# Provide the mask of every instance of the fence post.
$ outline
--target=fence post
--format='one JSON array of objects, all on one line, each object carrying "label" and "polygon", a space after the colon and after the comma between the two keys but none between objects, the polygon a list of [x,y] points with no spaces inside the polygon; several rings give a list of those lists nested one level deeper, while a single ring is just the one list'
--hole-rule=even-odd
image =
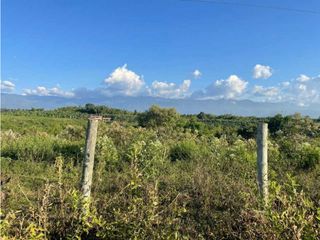
[{"label": "fence post", "polygon": [[268,124],[262,122],[258,124],[257,133],[257,155],[258,177],[258,185],[260,193],[263,198],[264,203],[267,204],[268,198]]},{"label": "fence post", "polygon": [[86,138],[85,153],[83,165],[83,171],[81,185],[81,190],[84,198],[89,198],[91,193],[92,178],[93,174],[94,160],[95,149],[97,136],[97,132],[99,120],[103,119],[102,118],[101,116],[90,116],[88,119],[87,129],[86,134]]}]

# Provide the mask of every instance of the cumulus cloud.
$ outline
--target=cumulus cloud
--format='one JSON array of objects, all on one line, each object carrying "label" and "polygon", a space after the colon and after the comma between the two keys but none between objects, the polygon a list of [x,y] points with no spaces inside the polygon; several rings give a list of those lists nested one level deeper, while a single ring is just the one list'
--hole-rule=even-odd
[{"label": "cumulus cloud", "polygon": [[253,73],[253,78],[257,79],[264,78],[262,79],[267,79],[271,77],[272,75],[272,68],[269,66],[257,64],[254,66]]},{"label": "cumulus cloud", "polygon": [[310,80],[310,77],[306,76],[308,75],[300,74],[298,78],[296,80],[299,82],[306,82]]},{"label": "cumulus cloud", "polygon": [[308,79],[300,76],[293,83],[290,87],[285,90],[287,91],[283,93],[288,100],[295,102],[302,106],[304,106],[308,105],[312,103],[320,103],[320,76],[314,77],[308,77]]},{"label": "cumulus cloud", "polygon": [[299,76],[289,81],[285,81],[280,83],[276,86],[266,87],[255,85],[248,96],[249,99],[258,100],[274,102],[288,102],[293,103],[300,106],[307,106],[314,103],[320,104],[320,76],[310,77],[301,73]]},{"label": "cumulus cloud", "polygon": [[[126,63],[124,66],[116,68],[104,81],[106,85],[103,89],[99,89],[99,92],[106,96],[112,96],[116,95],[127,96],[135,96],[146,95],[159,97],[170,98],[180,98],[184,97],[188,95],[188,91],[191,84],[191,80],[184,80],[182,84],[178,85],[175,83],[171,83],[159,81],[155,81],[149,86],[146,85],[142,76],[139,75],[133,71],[128,69]],[[201,74],[199,70],[197,70],[196,75],[199,77]]]},{"label": "cumulus cloud", "polygon": [[158,97],[173,98],[181,98],[186,96],[187,94],[191,84],[191,80],[184,80],[182,84],[180,85],[179,86],[174,83],[170,83],[158,81],[154,81],[151,86],[150,91],[150,95]]},{"label": "cumulus cloud", "polygon": [[228,98],[226,99],[233,98],[234,98],[242,94],[246,88],[246,87],[248,83],[245,81],[241,79],[236,75],[231,75],[230,77],[225,80],[217,80],[215,83],[215,87],[221,90],[223,94],[223,97]]},{"label": "cumulus cloud", "polygon": [[236,75],[230,75],[227,79],[217,80],[206,88],[205,90],[196,92],[193,95],[193,97],[198,98],[205,98],[220,99],[224,98],[225,99],[234,99],[241,96],[247,88],[248,82],[243,80],[239,77]]},{"label": "cumulus cloud", "polygon": [[257,86],[258,85],[254,86],[253,93],[259,95],[266,96],[270,97],[275,96],[279,94],[279,89],[276,87],[269,87]]},{"label": "cumulus cloud", "polygon": [[48,88],[47,88],[43,86],[39,86],[34,89],[25,89],[23,92],[24,95],[30,95],[47,96],[52,96],[69,97],[74,97],[75,95],[74,93],[69,91],[65,91],[58,87]]},{"label": "cumulus cloud", "polygon": [[259,98],[260,96],[260,100],[274,101],[278,101],[282,99],[281,95],[278,93],[280,93],[280,89],[277,87],[265,87],[257,85],[255,85],[252,91],[253,95]]},{"label": "cumulus cloud", "polygon": [[313,103],[320,103],[320,76],[313,77],[309,77],[303,74],[301,74],[296,78],[290,81],[281,82],[278,86],[266,87],[256,86],[252,89],[252,93],[251,97],[254,99],[260,99],[268,101],[284,101],[294,103],[300,106],[307,106]]},{"label": "cumulus cloud", "polygon": [[106,84],[105,94],[113,96],[114,95],[119,95],[134,96],[140,94],[143,89],[145,83],[144,82],[143,78],[134,72],[128,69],[126,63],[124,66],[116,68],[104,81]]},{"label": "cumulus cloud", "polygon": [[0,83],[0,87],[1,91],[6,92],[12,92],[15,88],[15,84],[10,81],[4,80],[6,81],[2,81],[1,79]]},{"label": "cumulus cloud", "polygon": [[[236,75],[231,75],[227,78],[214,81],[210,85],[203,89],[190,93],[191,80],[184,80],[181,84],[177,83],[160,81],[153,81],[151,85],[146,85],[142,76],[127,68],[127,64],[115,69],[110,74],[104,81],[104,86],[99,88],[92,89],[82,88],[70,91],[64,91],[59,86],[51,88],[40,86],[33,89],[25,89],[23,93],[25,95],[54,96],[81,98],[103,98],[117,95],[124,96],[140,96],[144,95],[167,98],[183,98],[191,96],[196,99],[248,99],[260,101],[281,102],[290,102],[302,106],[307,106],[313,103],[320,103],[320,76],[312,77],[302,74],[288,81],[284,81],[272,86],[265,86],[257,85],[248,87],[249,83]],[[254,69],[254,78],[267,78],[272,75],[272,71],[271,67],[257,64]],[[9,92],[15,90],[15,85],[9,81],[1,81],[1,90]],[[201,77],[201,72],[196,69],[193,73],[194,78]]]},{"label": "cumulus cloud", "polygon": [[194,79],[195,77],[196,79],[201,77],[202,73],[197,69],[195,70],[194,70],[193,75]]}]

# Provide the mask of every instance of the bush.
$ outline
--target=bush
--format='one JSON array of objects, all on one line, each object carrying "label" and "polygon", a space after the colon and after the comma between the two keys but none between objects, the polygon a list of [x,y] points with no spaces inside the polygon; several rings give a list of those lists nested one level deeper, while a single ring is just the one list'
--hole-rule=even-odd
[{"label": "bush", "polygon": [[28,135],[12,138],[11,139],[6,137],[2,139],[1,144],[2,142],[1,151],[1,156],[10,158],[15,160],[32,161],[44,161],[53,162],[58,155],[63,155],[67,158],[72,158],[78,161],[82,156],[81,147],[85,144],[81,141],[74,142],[63,139],[59,139],[55,137],[49,135],[41,134],[31,136]]},{"label": "bush", "polygon": [[[126,121],[114,121],[110,124],[99,123],[91,197],[90,209],[83,213],[81,194],[78,190],[82,172],[80,164],[76,165],[69,159],[82,160],[83,156],[85,122],[68,119],[59,120],[46,117],[36,118],[33,114],[38,113],[42,115],[48,111],[33,111],[32,115],[21,118],[12,117],[1,120],[5,127],[1,134],[1,155],[11,158],[1,158],[1,190],[0,239],[264,239],[318,239],[320,226],[319,178],[320,166],[319,162],[320,144],[316,129],[320,129],[320,124],[299,124],[300,131],[295,130],[293,134],[287,135],[291,128],[286,126],[270,136],[268,149],[270,177],[271,181],[268,206],[264,205],[259,197],[256,181],[256,143],[254,139],[250,139],[254,131],[250,118],[237,118],[233,116],[216,117],[203,114],[199,114],[199,119],[216,120],[213,125],[198,120],[193,116],[179,116],[173,111],[154,107],[150,112],[141,115],[151,117],[145,123],[148,128],[139,127],[134,123]],[[299,186],[284,174],[289,172],[294,176]],[[220,124],[225,120],[236,120],[235,124]]]},{"label": "bush", "polygon": [[283,187],[275,182],[271,182],[270,189],[270,202],[266,212],[267,223],[266,226],[273,236],[277,239],[318,239],[320,233],[319,229],[320,225],[319,210],[315,207],[313,202],[309,199],[303,191],[298,191],[298,186],[294,179],[291,176],[287,175],[288,181]]},{"label": "bush", "polygon": [[179,143],[172,147],[169,154],[171,161],[184,160],[190,160],[194,159],[199,151],[199,148],[194,141],[187,141],[187,140]]},{"label": "bush", "polygon": [[52,137],[38,136],[23,136],[12,141],[4,143],[2,147],[2,156],[12,158],[10,159],[23,160],[39,161],[46,160],[50,161],[55,158],[55,154],[54,150],[55,141]]},{"label": "bush", "polygon": [[85,130],[82,126],[72,125],[67,125],[63,131],[58,135],[60,137],[58,138],[63,138],[69,140],[75,140],[84,139],[85,135]]},{"label": "bush", "polygon": [[180,116],[176,111],[174,108],[161,108],[158,106],[153,105],[149,110],[143,113],[139,114],[138,118],[138,122],[140,126],[145,127],[156,127],[167,126],[171,126],[175,125]]},{"label": "bush", "polygon": [[299,163],[299,167],[306,170],[311,169],[313,169],[319,162],[320,164],[320,147],[316,147],[308,145],[306,145],[302,148],[301,152],[300,156],[301,156]]}]

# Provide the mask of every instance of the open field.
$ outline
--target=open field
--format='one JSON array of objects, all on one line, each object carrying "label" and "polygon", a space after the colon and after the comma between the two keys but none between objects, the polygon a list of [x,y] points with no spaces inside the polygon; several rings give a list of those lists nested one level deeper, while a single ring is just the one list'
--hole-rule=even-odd
[{"label": "open field", "polygon": [[[253,117],[215,116],[202,113],[195,115],[180,115],[173,109],[162,109],[155,106],[142,114],[89,105],[83,108],[72,107],[49,111],[33,109],[28,111],[17,110],[1,112],[1,239],[320,239],[320,121],[297,115],[285,117],[280,115],[262,120],[269,122],[269,202],[266,207],[259,196],[256,179],[256,125],[261,120]],[[98,114],[111,117],[112,121],[99,123],[90,211],[83,212],[80,184],[85,142],[86,125],[89,114]]]}]

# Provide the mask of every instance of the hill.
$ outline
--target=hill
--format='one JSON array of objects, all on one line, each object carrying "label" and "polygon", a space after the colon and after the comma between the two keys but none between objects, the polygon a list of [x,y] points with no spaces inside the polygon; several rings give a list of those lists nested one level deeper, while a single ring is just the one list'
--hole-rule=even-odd
[{"label": "hill", "polygon": [[303,107],[288,103],[279,103],[255,102],[248,100],[198,100],[190,98],[180,99],[171,99],[150,97],[146,96],[142,97],[112,97],[68,98],[52,96],[26,96],[14,94],[1,93],[1,108],[18,108],[23,109],[38,108],[51,109],[66,106],[76,106],[83,105],[89,102],[95,104],[108,106],[132,111],[136,110],[141,111],[147,110],[152,105],[158,105],[162,107],[171,107],[176,108],[178,112],[185,114],[196,114],[200,112],[212,113],[217,115],[226,114],[230,114],[244,116],[255,116],[259,117],[272,116],[276,114],[290,115],[298,112],[303,115],[307,115],[317,119],[320,115],[320,104],[315,104]]}]

